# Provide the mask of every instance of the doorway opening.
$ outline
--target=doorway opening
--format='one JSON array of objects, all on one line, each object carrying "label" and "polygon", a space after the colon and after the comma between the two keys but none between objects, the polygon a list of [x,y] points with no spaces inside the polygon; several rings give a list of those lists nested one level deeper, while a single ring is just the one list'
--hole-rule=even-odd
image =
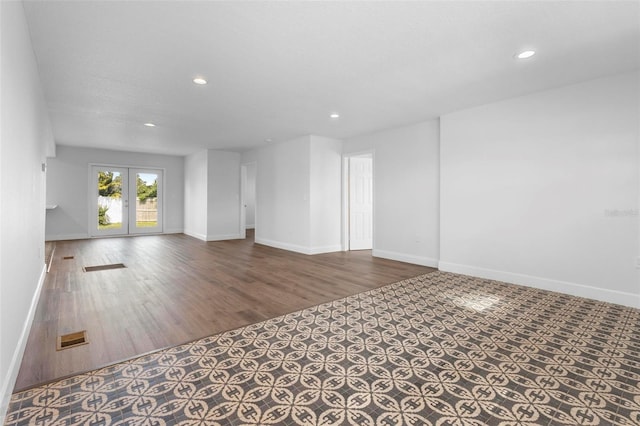
[{"label": "doorway opening", "polygon": [[359,154],[349,155],[344,158],[344,189],[345,196],[343,200],[344,210],[343,221],[345,225],[343,234],[344,250],[371,250],[373,246],[374,231],[373,226],[373,153],[368,152]]},{"label": "doorway opening", "polygon": [[90,165],[90,187],[89,232],[92,237],[119,235],[131,235],[163,232],[163,169],[149,169],[114,166]]},{"label": "doorway opening", "polygon": [[241,165],[241,216],[240,220],[241,226],[240,234],[242,238],[246,238],[255,239],[256,215],[256,186],[257,162],[251,162]]}]

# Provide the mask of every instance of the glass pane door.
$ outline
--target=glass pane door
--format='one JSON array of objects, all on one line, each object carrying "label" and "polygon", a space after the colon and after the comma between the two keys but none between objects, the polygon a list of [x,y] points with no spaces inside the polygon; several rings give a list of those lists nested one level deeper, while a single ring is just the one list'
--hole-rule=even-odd
[{"label": "glass pane door", "polygon": [[89,226],[91,236],[122,235],[163,232],[163,210],[162,205],[163,171],[159,169],[144,169],[91,165],[91,204]]},{"label": "glass pane door", "polygon": [[134,234],[163,232],[162,222],[162,179],[163,175],[161,170],[149,169],[129,169],[130,183],[129,193],[136,195],[130,197],[129,210],[130,233]]},{"label": "glass pane door", "polygon": [[101,166],[92,166],[92,207],[90,214],[90,223],[89,228],[91,236],[112,235],[128,234],[128,214],[127,210],[128,198],[128,169],[115,167]]}]

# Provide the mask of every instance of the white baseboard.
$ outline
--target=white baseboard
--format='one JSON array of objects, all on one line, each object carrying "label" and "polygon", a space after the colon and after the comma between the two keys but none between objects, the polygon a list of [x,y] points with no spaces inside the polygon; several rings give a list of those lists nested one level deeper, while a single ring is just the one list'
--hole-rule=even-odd
[{"label": "white baseboard", "polygon": [[521,285],[583,297],[622,305],[636,308],[640,308],[640,295],[631,293],[605,289],[576,283],[551,279],[523,274],[509,272],[489,269],[441,261],[438,266],[441,271],[456,273]]},{"label": "white baseboard", "polygon": [[310,255],[316,254],[329,253],[342,251],[342,245],[340,244],[336,244],[336,245],[314,247],[312,247],[308,250]]},{"label": "white baseboard", "polygon": [[235,234],[231,234],[211,235],[207,235],[206,237],[206,241],[220,241],[238,239],[242,239],[241,235],[239,233]]},{"label": "white baseboard", "polygon": [[304,254],[308,254],[308,248],[303,246],[287,243],[256,237],[255,239],[255,243],[261,244],[281,249],[286,250]]},{"label": "white baseboard", "polygon": [[256,237],[255,240],[256,243],[265,245],[289,251],[310,255],[318,254],[341,251],[343,247],[339,244],[329,246],[309,247],[302,246],[278,241],[272,240]]},{"label": "white baseboard", "polygon": [[[58,241],[69,240],[88,239],[93,238],[88,234],[62,234],[60,235],[49,235],[45,236],[45,241]],[[181,228],[174,228],[163,231],[161,234],[175,234],[184,233],[190,235]],[[127,236],[131,235],[112,235],[112,237]],[[140,235],[139,233],[135,235]]]},{"label": "white baseboard", "polygon": [[185,229],[183,232],[184,234],[203,241],[206,241],[207,236],[204,234],[194,232]]},{"label": "white baseboard", "polygon": [[46,235],[45,238],[46,241],[57,241],[70,240],[87,239],[92,238],[87,234],[60,234],[58,235]]},{"label": "white baseboard", "polygon": [[183,229],[181,228],[171,228],[163,231],[163,234],[179,234],[184,233]]},{"label": "white baseboard", "polygon": [[432,258],[412,255],[408,254],[389,251],[384,250],[372,249],[372,256],[377,257],[403,262],[437,268],[438,266],[438,260]]},{"label": "white baseboard", "polygon": [[47,272],[46,264],[43,266],[39,280],[31,302],[27,316],[22,328],[21,334],[18,341],[8,369],[7,375],[2,382],[2,389],[0,389],[0,424],[4,424],[6,413],[14,386],[17,378],[28,339],[38,303]]},{"label": "white baseboard", "polygon": [[213,235],[204,235],[206,234],[192,232],[188,230],[183,231],[184,234],[198,239],[204,241],[220,241],[238,239],[242,238],[239,233],[235,234]]}]

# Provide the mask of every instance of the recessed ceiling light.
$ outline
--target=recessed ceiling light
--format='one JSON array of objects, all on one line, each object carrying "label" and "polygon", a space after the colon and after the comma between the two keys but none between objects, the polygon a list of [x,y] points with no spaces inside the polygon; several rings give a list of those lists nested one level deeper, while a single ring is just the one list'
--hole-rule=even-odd
[{"label": "recessed ceiling light", "polygon": [[150,122],[146,122],[148,123],[144,123],[144,126],[151,127],[155,127],[155,124]]},{"label": "recessed ceiling light", "polygon": [[274,139],[269,138],[265,139],[265,141],[266,143],[270,143],[274,141],[272,140]]},{"label": "recessed ceiling light", "polygon": [[341,116],[337,113],[331,113],[330,116],[331,119],[337,119]]},{"label": "recessed ceiling light", "polygon": [[194,83],[199,85],[203,85],[207,84],[207,82],[204,78],[198,77],[196,78],[194,78],[193,81]]},{"label": "recessed ceiling light", "polygon": [[536,52],[532,50],[526,50],[517,54],[516,57],[519,59],[526,59],[531,57],[535,55]]}]

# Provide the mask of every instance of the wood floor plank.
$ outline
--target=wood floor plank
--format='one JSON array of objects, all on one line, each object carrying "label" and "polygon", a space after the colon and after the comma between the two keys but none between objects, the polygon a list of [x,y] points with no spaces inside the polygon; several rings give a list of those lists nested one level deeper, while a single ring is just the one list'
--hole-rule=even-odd
[{"label": "wood floor plank", "polygon": [[[182,234],[67,241],[57,241],[51,269],[46,278],[16,384],[16,391],[59,378],[107,365],[145,353],[186,342],[267,319],[435,270],[431,268],[371,257],[371,251],[340,252],[309,256],[254,244],[250,231],[247,239],[206,243]],[[56,352],[56,340],[58,335],[87,329],[89,344]],[[82,266],[123,263],[127,268],[83,273]]]}]

